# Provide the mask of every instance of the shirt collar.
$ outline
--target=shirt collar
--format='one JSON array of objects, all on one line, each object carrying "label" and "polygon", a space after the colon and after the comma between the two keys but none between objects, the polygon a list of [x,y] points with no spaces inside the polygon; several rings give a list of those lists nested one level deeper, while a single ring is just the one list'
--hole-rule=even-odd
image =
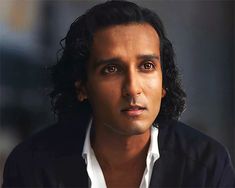
[{"label": "shirt collar", "polygon": [[[151,157],[150,158],[155,162],[160,156],[158,144],[158,128],[157,128],[154,126],[152,126],[151,129],[151,138],[150,145],[148,151],[147,158]],[[89,123],[87,128],[85,140],[83,148],[82,156],[87,164],[87,157],[92,154],[93,154],[93,149],[91,148],[90,137],[91,128],[92,122],[92,118]]]},{"label": "shirt collar", "polygon": [[92,118],[89,123],[87,128],[85,140],[83,148],[82,156],[84,159],[87,165],[87,157],[91,155],[92,152],[93,154],[90,141],[90,133],[92,121]]},{"label": "shirt collar", "polygon": [[158,128],[157,128],[154,126],[152,126],[151,129],[151,137],[150,144],[147,156],[148,159],[149,157],[155,162],[160,156],[158,144]]}]

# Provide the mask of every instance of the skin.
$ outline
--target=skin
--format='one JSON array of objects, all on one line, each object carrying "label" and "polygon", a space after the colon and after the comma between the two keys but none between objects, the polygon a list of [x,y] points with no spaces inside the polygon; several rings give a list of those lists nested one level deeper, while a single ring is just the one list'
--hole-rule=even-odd
[{"label": "skin", "polygon": [[108,187],[118,187],[122,186],[139,187],[145,167],[145,161],[150,140],[150,127],[157,116],[159,112],[162,98],[165,94],[165,90],[162,87],[162,74],[160,62],[160,43],[158,35],[152,26],[148,24],[128,24],[126,25],[119,25],[113,26],[100,30],[95,33],[90,57],[87,68],[88,79],[85,85],[81,86],[78,80],[75,85],[81,93],[77,96],[79,100],[88,99],[93,109],[93,126],[95,129],[95,133],[91,140],[92,145],[98,161],[102,169]]}]

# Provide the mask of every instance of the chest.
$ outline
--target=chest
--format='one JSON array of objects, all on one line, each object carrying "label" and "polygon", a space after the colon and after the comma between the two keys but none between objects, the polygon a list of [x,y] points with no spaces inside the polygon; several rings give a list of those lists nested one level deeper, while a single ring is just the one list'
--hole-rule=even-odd
[{"label": "chest", "polygon": [[145,167],[141,167],[137,168],[136,167],[132,169],[119,170],[111,169],[107,169],[103,171],[103,173],[107,187],[107,188],[120,187],[131,187],[136,188],[140,187],[141,182],[143,177]]}]

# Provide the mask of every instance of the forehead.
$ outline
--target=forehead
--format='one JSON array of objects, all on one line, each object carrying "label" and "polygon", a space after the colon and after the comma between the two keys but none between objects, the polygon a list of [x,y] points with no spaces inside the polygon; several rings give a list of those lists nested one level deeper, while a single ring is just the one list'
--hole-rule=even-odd
[{"label": "forehead", "polygon": [[112,26],[99,30],[94,34],[92,47],[91,50],[91,56],[104,56],[108,54],[111,55],[127,54],[134,53],[140,53],[147,54],[159,51],[160,46],[160,42],[158,34],[152,26],[146,23],[140,23],[142,24],[134,23],[123,25],[118,25]]},{"label": "forehead", "polygon": [[111,34],[112,33],[114,35],[118,33],[125,34],[132,34],[134,30],[142,31],[144,32],[148,32],[149,35],[150,33],[155,35],[156,33],[158,37],[158,35],[154,28],[149,24],[147,23],[129,23],[125,24],[115,25],[110,26],[100,29],[94,33],[94,38],[99,37],[103,34],[107,34],[107,33]]}]

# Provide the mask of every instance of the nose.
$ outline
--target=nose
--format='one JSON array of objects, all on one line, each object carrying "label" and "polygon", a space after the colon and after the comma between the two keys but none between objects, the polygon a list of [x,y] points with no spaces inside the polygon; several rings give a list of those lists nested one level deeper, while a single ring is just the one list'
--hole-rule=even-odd
[{"label": "nose", "polygon": [[137,96],[141,95],[142,91],[141,84],[141,79],[138,74],[136,70],[131,70],[126,73],[125,78],[123,81],[122,93],[124,97],[133,98],[137,97]]}]

